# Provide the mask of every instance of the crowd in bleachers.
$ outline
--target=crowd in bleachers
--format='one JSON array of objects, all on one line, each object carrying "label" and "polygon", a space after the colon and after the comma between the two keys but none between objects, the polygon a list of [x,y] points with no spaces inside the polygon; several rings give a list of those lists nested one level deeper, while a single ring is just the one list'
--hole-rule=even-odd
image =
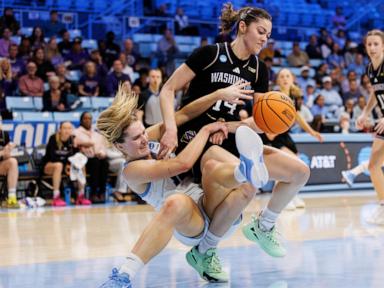
[{"label": "crowd in bleachers", "polygon": [[[34,28],[30,36],[20,34],[20,26],[12,15],[12,9],[6,8],[0,20],[1,37],[0,42],[0,108],[2,119],[18,119],[28,121],[28,111],[19,118],[12,108],[14,97],[26,96],[31,100],[33,109],[55,113],[51,120],[62,122],[59,131],[51,137],[49,146],[41,168],[42,174],[51,176],[53,181],[53,205],[62,206],[66,204],[62,199],[60,191],[62,177],[70,175],[65,171],[70,157],[80,151],[88,158],[84,168],[84,177],[88,174],[90,193],[85,194],[85,185],[78,185],[77,204],[88,205],[92,202],[104,202],[108,171],[119,174],[124,157],[116,151],[108,149],[96,131],[92,127],[92,111],[104,105],[97,106],[97,99],[113,98],[121,82],[140,95],[140,104],[142,108],[137,114],[146,126],[161,122],[159,95],[162,84],[176,68],[176,59],[187,56],[179,50],[179,44],[170,29],[165,29],[156,44],[156,51],[147,58],[141,55],[138,48],[141,43],[135,43],[131,38],[123,39],[121,44],[115,40],[114,32],[107,32],[105,39],[97,40],[97,45],[87,50],[80,36],[72,38],[69,31],[65,30],[57,15],[57,11],[51,11],[50,20]],[[259,57],[267,64],[271,90],[276,89],[276,73],[283,67],[288,67],[296,76],[295,82],[301,89],[301,95],[295,99],[297,108],[312,128],[319,132],[339,132],[348,133],[357,131],[353,124],[366,104],[371,87],[365,71],[367,60],[363,44],[351,41],[348,37],[348,31],[344,30],[345,20],[340,14],[334,17],[334,30],[321,29],[318,34],[310,37],[308,43],[300,42],[285,42],[269,39],[267,46],[261,51]],[[124,194],[129,190],[121,179],[117,179],[114,197],[119,201],[124,201]],[[188,19],[179,11],[177,21],[178,28],[177,33],[196,32],[186,25]],[[80,127],[69,135],[76,135],[75,140],[68,136],[68,131],[73,127],[66,127],[65,120],[80,120]],[[4,159],[9,159],[9,141],[4,140],[2,154]],[[65,116],[59,112],[82,111],[88,110],[81,115],[76,114],[76,119]],[[230,33],[221,33],[213,41],[230,41],[231,37]],[[196,37],[201,45],[207,45],[210,41],[206,38]],[[375,110],[370,119],[371,125],[380,115]],[[13,196],[7,207],[18,207]],[[176,107],[180,105],[184,91],[180,91]],[[14,192],[13,183],[8,183],[8,191]],[[13,35],[20,37],[19,44],[13,41]],[[301,132],[300,128],[295,126],[291,132]],[[244,117],[249,116],[245,110],[240,114]],[[0,165],[1,173],[9,175],[2,170],[6,169]],[[40,105],[36,105],[36,99],[41,99]]]}]

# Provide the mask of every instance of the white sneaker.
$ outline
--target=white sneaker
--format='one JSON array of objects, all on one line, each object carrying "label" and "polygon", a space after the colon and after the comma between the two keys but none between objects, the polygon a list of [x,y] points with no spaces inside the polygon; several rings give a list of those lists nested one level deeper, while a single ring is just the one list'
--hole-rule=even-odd
[{"label": "white sneaker", "polygon": [[383,205],[379,205],[372,214],[365,219],[366,222],[370,224],[380,225],[384,225],[384,207]]},{"label": "white sneaker", "polygon": [[296,205],[294,204],[294,200],[292,200],[292,201],[288,203],[284,209],[284,210],[288,211],[292,211],[296,210]]},{"label": "white sneaker", "polygon": [[236,144],[238,151],[240,155],[240,170],[243,175],[249,183],[250,183],[256,188],[262,187],[267,183],[269,178],[269,174],[263,159],[263,143],[260,137],[253,130],[246,126],[240,126],[236,131],[235,138],[236,136]]},{"label": "white sneaker", "polygon": [[305,208],[305,203],[300,197],[296,196],[295,197],[292,201],[296,208]]}]

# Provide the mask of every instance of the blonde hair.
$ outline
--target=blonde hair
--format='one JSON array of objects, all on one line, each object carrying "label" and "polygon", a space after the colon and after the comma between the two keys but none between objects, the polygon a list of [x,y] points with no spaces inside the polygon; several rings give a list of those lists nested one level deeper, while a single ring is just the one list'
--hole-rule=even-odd
[{"label": "blonde hair", "polygon": [[111,145],[118,142],[123,142],[122,136],[124,136],[124,130],[128,127],[134,122],[138,120],[135,114],[137,109],[138,103],[138,96],[133,92],[125,84],[120,84],[119,88],[116,94],[115,98],[110,107],[105,110],[100,114],[96,125],[100,134],[102,134]]},{"label": "blonde hair", "polygon": [[242,8],[236,11],[231,3],[225,3],[222,8],[220,20],[222,30],[227,32],[231,31],[232,27],[236,24],[236,30],[240,21],[244,21],[248,27],[252,22],[258,22],[258,20],[263,19],[267,20],[272,21],[271,15],[266,11],[260,8],[256,8],[247,6]]},{"label": "blonde hair", "polygon": [[[4,58],[0,62],[0,80],[6,79],[7,80],[11,80],[12,78],[12,68],[9,60]],[[2,67],[5,62],[8,67],[8,70],[5,72],[4,72]]]},{"label": "blonde hair", "polygon": [[367,38],[370,36],[379,36],[381,38],[383,45],[384,43],[384,32],[378,29],[374,29],[372,30],[371,30],[367,33],[365,38],[364,41],[365,46],[366,44]]}]

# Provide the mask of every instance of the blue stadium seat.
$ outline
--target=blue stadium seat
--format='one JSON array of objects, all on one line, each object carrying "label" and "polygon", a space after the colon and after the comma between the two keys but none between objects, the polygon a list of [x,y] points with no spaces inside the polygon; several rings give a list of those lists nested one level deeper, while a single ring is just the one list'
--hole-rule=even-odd
[{"label": "blue stadium seat", "polygon": [[28,36],[28,37],[32,35],[33,28],[31,27],[21,27],[20,30],[20,34],[23,35]]},{"label": "blue stadium seat", "polygon": [[33,111],[35,108],[33,101],[34,97],[30,96],[23,97],[19,96],[6,96],[6,106],[8,110],[13,111]]},{"label": "blue stadium seat", "polygon": [[54,120],[53,116],[51,112],[20,112],[22,113],[22,117],[24,121],[28,121],[45,122],[51,122]]},{"label": "blue stadium seat", "polygon": [[43,104],[42,97],[33,97],[33,102],[35,110],[41,111],[43,108]]},{"label": "blue stadium seat", "polygon": [[72,81],[73,82],[77,82],[79,81],[81,76],[82,76],[82,72],[79,70],[70,70],[69,72],[68,70],[68,74],[67,76],[68,80]]},{"label": "blue stadium seat", "polygon": [[18,45],[20,45],[21,41],[21,37],[19,36],[12,36],[11,39],[11,41]]},{"label": "blue stadium seat", "polygon": [[91,51],[98,48],[98,45],[96,40],[92,39],[85,39],[87,40],[83,40],[81,46],[82,44],[82,48],[89,49],[87,50]]},{"label": "blue stadium seat", "polygon": [[92,100],[90,99],[93,97],[79,97],[80,101],[82,102],[82,106],[81,106],[80,110],[88,111],[89,110],[93,110]]},{"label": "blue stadium seat", "polygon": [[114,99],[113,97],[92,97],[91,102],[92,100],[92,107],[96,110],[103,110],[109,107]]},{"label": "blue stadium seat", "polygon": [[68,30],[68,31],[70,35],[70,37],[72,40],[77,37],[82,37],[82,35],[81,30],[77,29],[72,29],[74,30]]},{"label": "blue stadium seat", "polygon": [[12,112],[12,114],[13,120],[17,120],[19,121],[23,120],[22,115],[20,112]]},{"label": "blue stadium seat", "polygon": [[80,121],[81,112],[54,112],[53,115],[54,121],[59,122],[68,121],[72,122],[76,122]]}]

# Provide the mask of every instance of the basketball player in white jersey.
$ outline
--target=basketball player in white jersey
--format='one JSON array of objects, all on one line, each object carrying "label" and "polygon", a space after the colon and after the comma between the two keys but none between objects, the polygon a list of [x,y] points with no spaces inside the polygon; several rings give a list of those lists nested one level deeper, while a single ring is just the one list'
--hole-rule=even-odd
[{"label": "basketball player in white jersey", "polygon": [[[372,87],[368,101],[362,113],[356,121],[356,126],[361,129],[368,121],[368,116],[377,104],[381,110],[382,114],[384,113],[384,33],[380,30],[373,30],[368,32],[365,41],[365,47],[371,62],[368,66],[366,72],[369,77]],[[381,167],[384,162],[384,116],[378,122],[374,128],[375,136],[373,143],[368,167],[373,185],[378,197],[379,205],[372,215],[366,219],[369,223],[381,225],[384,225],[384,175]]]},{"label": "basketball player in white jersey", "polygon": [[[226,220],[216,227],[229,236],[241,221],[241,210],[235,206],[242,206],[250,200],[231,193],[238,193],[235,188],[246,182],[252,183],[249,194],[253,196],[253,190],[265,184],[268,178],[268,173],[262,159],[263,144],[256,133],[246,126],[238,128],[239,124],[216,122],[205,125],[188,145],[176,157],[165,160],[157,160],[157,155],[149,148],[158,146],[154,144],[150,145],[149,140],[160,140],[162,124],[146,128],[134,117],[138,99],[120,89],[112,105],[99,116],[97,126],[101,134],[127,157],[128,161],[123,172],[129,187],[156,209],[158,213],[146,228],[134,247],[125,264],[119,269],[114,269],[110,279],[100,287],[131,287],[131,280],[143,265],[159,253],[167,245],[173,233],[180,242],[195,247],[205,238],[211,218],[207,215],[215,211],[226,215]],[[179,182],[175,176],[190,169],[199,157],[210,135],[220,130],[227,136],[227,130],[234,132],[236,128],[236,145],[245,158],[241,161],[221,148],[213,145],[207,154],[213,149],[212,154],[223,152],[228,153],[231,161],[223,163],[205,156],[203,161],[204,165],[203,190],[197,185],[186,181]],[[241,89],[248,84],[236,84],[201,98],[189,104],[176,114],[176,123],[180,125],[202,113],[220,98],[240,103],[242,98],[247,100],[249,92]],[[203,279],[214,282],[228,281],[228,275],[222,270],[215,247],[210,248],[210,243],[206,243],[207,251],[200,255],[189,253],[187,258],[188,262],[195,261],[195,268]]]}]

